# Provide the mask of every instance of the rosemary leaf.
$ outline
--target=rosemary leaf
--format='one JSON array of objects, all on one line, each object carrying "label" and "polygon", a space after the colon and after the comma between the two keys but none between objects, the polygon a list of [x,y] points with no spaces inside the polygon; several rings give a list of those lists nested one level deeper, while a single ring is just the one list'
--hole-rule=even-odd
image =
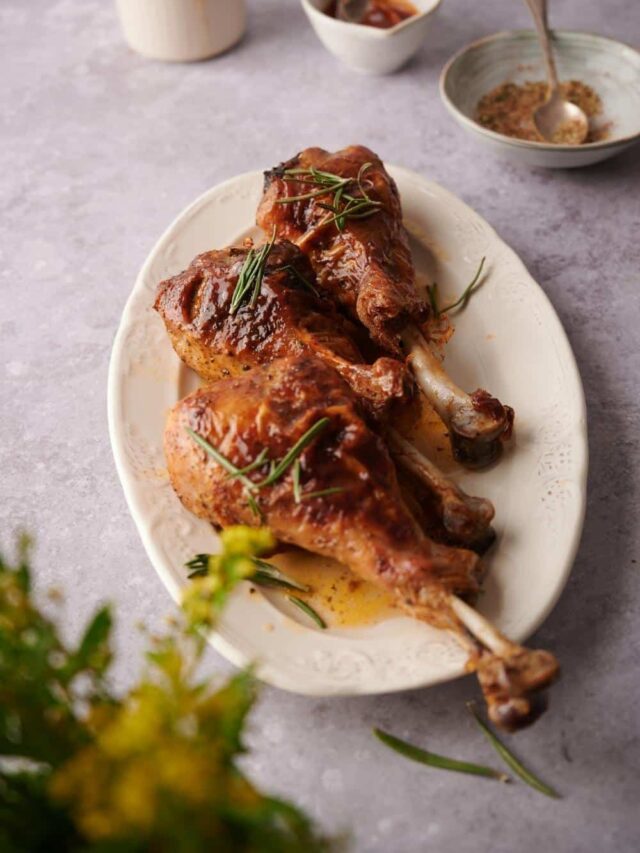
[{"label": "rosemary leaf", "polygon": [[267,260],[268,257],[275,243],[276,235],[276,228],[274,226],[270,240],[262,249],[259,256],[259,261],[254,280],[252,295],[249,302],[249,307],[253,309],[259,296]]},{"label": "rosemary leaf", "polygon": [[308,616],[323,630],[327,628],[325,621],[322,618],[311,606],[301,599],[295,596],[287,596],[288,600],[302,611]]},{"label": "rosemary leaf", "polygon": [[474,707],[473,703],[467,703],[467,707],[481,730],[498,754],[511,770],[528,785],[543,794],[551,798],[560,799],[560,794],[551,787],[542,781],[524,766],[517,758],[482,719]]},{"label": "rosemary leaf", "polygon": [[[196,443],[204,449],[206,453],[212,457],[232,478],[236,478],[243,484],[248,505],[255,516],[261,520],[264,520],[264,516],[252,492],[260,487],[244,475],[247,468],[241,469],[237,467],[204,438],[187,427],[186,431]],[[257,458],[264,457],[259,464],[264,464],[266,458],[264,449]]]},{"label": "rosemary leaf", "polygon": [[192,571],[187,574],[187,578],[190,580],[195,578],[200,577],[206,576],[207,570],[203,568],[201,569],[197,569]]},{"label": "rosemary leaf", "polygon": [[457,309],[462,310],[467,306],[470,298],[483,284],[480,280],[486,259],[483,255],[478,268],[472,280],[460,296],[452,303],[443,308],[439,309],[438,313],[443,314]]},{"label": "rosemary leaf", "polygon": [[205,553],[201,553],[196,555],[190,560],[185,563],[186,568],[193,568],[206,567],[209,556],[209,554]]},{"label": "rosemary leaf", "polygon": [[307,500],[312,498],[316,498],[340,493],[345,491],[344,487],[338,487],[331,487],[321,490],[313,491],[301,494],[301,500]]},{"label": "rosemary leaf", "polygon": [[323,417],[314,423],[298,440],[281,461],[277,463],[267,477],[256,486],[260,488],[273,484],[281,477],[294,461],[311,442],[326,426],[331,420],[327,417]]},{"label": "rosemary leaf", "polygon": [[289,196],[282,198],[276,199],[276,204],[288,204],[296,202],[308,200],[325,195],[329,192],[329,188],[323,186],[322,188],[308,193],[295,196]]},{"label": "rosemary leaf", "polygon": [[373,733],[380,741],[390,748],[409,759],[435,768],[489,778],[508,783],[510,779],[508,775],[487,766],[457,760],[426,751],[396,737],[378,728],[374,728]]},{"label": "rosemary leaf", "polygon": [[188,574],[188,578],[191,579],[197,577],[206,575],[208,571],[208,564],[209,554],[197,554],[190,560],[185,563],[185,567],[191,570]]},{"label": "rosemary leaf", "polygon": [[229,475],[233,478],[249,473],[254,470],[259,468],[268,461],[268,452],[267,448],[264,448],[254,461],[242,468],[237,469],[236,473]]},{"label": "rosemary leaf", "polygon": [[303,592],[310,592],[309,587],[289,577],[275,566],[258,558],[254,558],[257,568],[255,575],[250,579],[258,585],[270,587],[276,587]]},{"label": "rosemary leaf", "polygon": [[264,516],[254,496],[248,491],[246,495],[248,505],[254,515],[260,519],[264,521]]},{"label": "rosemary leaf", "polygon": [[255,484],[241,472],[243,471],[237,467],[204,438],[186,426],[186,430],[193,440],[226,471],[232,476],[238,479],[249,489],[255,488]]},{"label": "rosemary leaf", "polygon": [[296,504],[299,504],[301,500],[300,483],[300,462],[298,458],[294,462],[292,471],[293,489],[294,500]]}]

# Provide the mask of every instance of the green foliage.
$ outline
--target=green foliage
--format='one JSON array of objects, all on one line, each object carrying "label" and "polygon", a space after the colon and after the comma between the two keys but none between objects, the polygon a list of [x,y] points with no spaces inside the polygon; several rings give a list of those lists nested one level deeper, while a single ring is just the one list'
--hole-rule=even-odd
[{"label": "green foliage", "polygon": [[41,612],[32,599],[28,540],[21,539],[15,566],[0,558],[0,850],[8,853],[94,851],[119,853],[215,851],[219,853],[313,853],[330,849],[328,843],[318,838],[308,819],[296,807],[258,792],[236,766],[237,757],[244,751],[242,734],[256,695],[251,674],[244,672],[218,687],[196,679],[195,672],[205,647],[198,629],[211,627],[236,583],[256,570],[253,558],[274,546],[269,531],[233,527],[223,535],[223,553],[208,558],[208,574],[195,580],[186,595],[182,623],[149,650],[147,667],[139,684],[123,697],[113,696],[106,678],[111,659],[110,644],[111,618],[108,608],[98,611],[75,648],[62,642],[54,623]]}]

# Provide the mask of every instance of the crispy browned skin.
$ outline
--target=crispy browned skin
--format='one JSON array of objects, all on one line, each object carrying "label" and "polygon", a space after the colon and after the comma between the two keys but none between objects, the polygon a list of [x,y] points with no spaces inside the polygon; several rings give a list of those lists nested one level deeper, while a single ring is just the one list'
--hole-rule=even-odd
[{"label": "crispy browned skin", "polygon": [[[351,146],[333,154],[319,148],[308,148],[281,166],[265,173],[265,190],[257,215],[257,223],[269,234],[274,226],[278,235],[300,244],[309,256],[321,287],[366,327],[376,343],[392,354],[401,354],[399,334],[410,321],[420,324],[428,317],[429,307],[416,291],[414,271],[407,233],[404,227],[397,187],[376,154],[364,146]],[[323,228],[320,223],[328,218],[325,204],[332,199],[328,195],[304,201],[282,204],[284,197],[303,195],[313,188],[299,180],[289,180],[285,170],[314,168],[340,176],[356,179],[362,167],[367,163],[371,164],[362,175],[367,194],[382,205],[377,213],[364,219],[348,219],[342,232],[333,223]]]},{"label": "crispy browned skin", "polygon": [[242,305],[234,315],[230,311],[232,298],[248,248],[231,248],[207,252],[196,257],[187,270],[159,284],[155,306],[164,321],[176,351],[183,361],[204,379],[210,381],[260,365],[285,356],[314,354],[338,371],[354,390],[371,412],[378,416],[396,401],[410,399],[413,384],[403,363],[391,358],[378,358],[373,365],[366,364],[354,340],[356,332],[352,324],[336,310],[331,300],[315,293],[315,276],[306,256],[290,242],[284,241],[275,244],[269,255],[259,295],[254,306]]},{"label": "crispy browned skin", "polygon": [[[439,625],[451,627],[455,622],[445,602],[445,591],[472,596],[478,589],[479,560],[472,552],[436,544],[428,539],[417,525],[401,497],[394,468],[383,441],[366,424],[348,386],[336,373],[315,358],[285,358],[240,377],[222,380],[191,395],[173,407],[165,431],[165,449],[172,485],[185,506],[197,515],[223,527],[233,524],[268,524],[278,539],[333,558],[349,566],[355,573],[387,588],[413,614]],[[326,416],[330,422],[301,454],[301,494],[339,487],[341,492],[295,501],[291,468],[274,484],[254,492],[263,517],[257,517],[248,504],[245,486],[236,478],[230,478],[223,468],[192,440],[187,427],[203,437],[239,468],[250,464],[266,448],[271,460],[280,460],[313,424]],[[257,483],[269,473],[267,464],[248,476]]]}]

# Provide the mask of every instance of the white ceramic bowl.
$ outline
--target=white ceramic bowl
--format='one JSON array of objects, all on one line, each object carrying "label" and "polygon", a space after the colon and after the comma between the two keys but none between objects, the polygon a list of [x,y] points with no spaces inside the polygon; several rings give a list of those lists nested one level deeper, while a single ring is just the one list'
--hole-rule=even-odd
[{"label": "white ceramic bowl", "polygon": [[603,101],[603,114],[597,121],[611,124],[608,137],[601,141],[576,146],[551,144],[514,139],[482,127],[473,118],[478,100],[486,93],[506,81],[518,83],[545,79],[542,57],[536,35],[533,31],[512,31],[499,33],[479,40],[464,48],[447,63],[440,77],[440,93],[446,107],[467,132],[502,156],[532,166],[555,168],[569,168],[589,165],[611,157],[639,141],[640,137],[640,53],[617,41],[586,33],[559,31],[554,34],[554,46],[560,80],[577,79],[593,87]]},{"label": "white ceramic bowl", "polygon": [[327,15],[322,10],[327,7],[329,0],[300,0],[315,32],[324,46],[339,59],[354,70],[374,74],[384,74],[393,72],[405,64],[422,45],[432,22],[433,14],[441,0],[411,0],[420,13],[391,28],[385,29],[343,22]]},{"label": "white ceramic bowl", "polygon": [[246,0],[115,0],[126,40],[131,48],[147,58],[178,62],[195,61],[209,58],[228,49],[241,39],[246,27]]}]

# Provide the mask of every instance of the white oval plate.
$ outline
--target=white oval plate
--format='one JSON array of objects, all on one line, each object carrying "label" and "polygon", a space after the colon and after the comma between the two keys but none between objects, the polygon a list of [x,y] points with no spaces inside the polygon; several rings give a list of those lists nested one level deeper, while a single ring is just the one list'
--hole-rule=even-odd
[{"label": "white oval plate", "polygon": [[[585,504],[587,453],[584,397],[578,370],[563,328],[548,299],[513,252],[481,217],[443,188],[403,168],[388,167],[401,191],[406,224],[412,237],[419,278],[438,281],[444,299],[457,295],[474,274],[480,258],[486,255],[488,279],[467,310],[456,318],[456,333],[447,348],[447,369],[464,388],[485,387],[516,410],[516,439],[498,466],[482,473],[455,472],[466,490],[489,497],[495,504],[498,541],[488,558],[488,577],[479,608],[513,639],[523,640],[537,628],[552,609],[568,577],[580,537]],[[161,319],[152,309],[157,282],[184,269],[197,253],[232,243],[254,230],[253,222],[262,187],[262,172],[235,177],[203,194],[174,221],[153,249],[139,275],[125,309],[114,344],[109,375],[109,426],[114,455],[129,506],[152,564],[176,601],[185,582],[184,562],[198,552],[215,551],[217,537],[211,527],[185,510],[169,485],[162,449],[162,435],[167,411],[190,388],[188,374],[173,351]],[[379,693],[430,685],[463,675],[465,657],[452,637],[402,615],[370,626],[322,631],[302,625],[295,615],[278,609],[269,598],[240,589],[234,594],[211,641],[220,653],[237,665],[255,663],[259,677],[276,686],[299,693],[320,695]]]}]

